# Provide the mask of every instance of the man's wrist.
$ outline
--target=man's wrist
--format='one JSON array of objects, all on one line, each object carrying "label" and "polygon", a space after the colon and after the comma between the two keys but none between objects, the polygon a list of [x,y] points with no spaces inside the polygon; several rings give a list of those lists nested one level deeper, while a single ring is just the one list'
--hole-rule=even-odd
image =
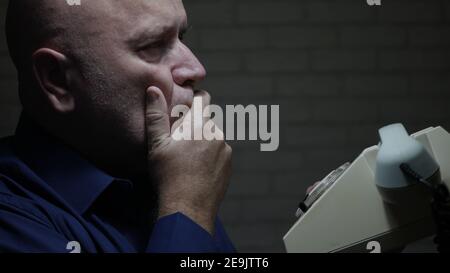
[{"label": "man's wrist", "polygon": [[175,206],[167,206],[161,205],[158,214],[158,219],[177,213],[181,213],[189,218],[208,232],[212,236],[214,236],[215,228],[215,220],[216,216],[208,213],[201,212],[200,213],[198,209],[194,209],[188,206],[179,204]]}]

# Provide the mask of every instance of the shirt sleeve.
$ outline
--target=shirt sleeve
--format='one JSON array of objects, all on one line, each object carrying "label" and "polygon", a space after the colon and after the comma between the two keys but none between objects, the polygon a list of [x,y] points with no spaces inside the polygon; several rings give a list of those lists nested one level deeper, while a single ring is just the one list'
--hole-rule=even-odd
[{"label": "shirt sleeve", "polygon": [[154,226],[147,251],[153,253],[218,253],[235,252],[234,246],[226,234],[222,225],[219,219],[217,219],[215,227],[215,235],[211,236],[207,231],[182,213],[177,213],[161,218]]},{"label": "shirt sleeve", "polygon": [[8,202],[1,202],[5,200],[0,197],[0,253],[8,252],[17,253],[68,253],[70,250],[66,250],[67,240],[60,234],[53,229],[46,223],[38,217],[32,213]]}]

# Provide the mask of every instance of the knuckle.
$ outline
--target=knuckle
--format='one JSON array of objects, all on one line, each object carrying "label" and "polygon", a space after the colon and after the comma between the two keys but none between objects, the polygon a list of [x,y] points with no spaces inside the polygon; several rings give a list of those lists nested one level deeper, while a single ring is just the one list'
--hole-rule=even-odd
[{"label": "knuckle", "polygon": [[205,93],[204,99],[209,102],[210,102],[212,97],[211,97],[210,93],[209,93],[206,91],[204,91]]},{"label": "knuckle", "polygon": [[203,100],[207,102],[210,102],[211,101],[211,97],[210,93],[204,90],[200,90],[196,92],[196,95],[202,97]]}]

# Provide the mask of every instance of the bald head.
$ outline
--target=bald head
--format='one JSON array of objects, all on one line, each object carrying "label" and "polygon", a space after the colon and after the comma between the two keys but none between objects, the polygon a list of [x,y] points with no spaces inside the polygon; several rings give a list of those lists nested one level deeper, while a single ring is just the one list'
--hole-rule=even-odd
[{"label": "bald head", "polygon": [[[80,6],[71,6],[64,0],[9,0],[6,22],[6,38],[11,57],[19,72],[28,72],[31,65],[31,57],[33,52],[40,47],[50,47],[69,55],[77,50],[89,50],[87,43],[93,42],[88,38],[94,36],[99,37],[113,31],[121,32],[124,37],[126,32],[131,36],[136,34],[132,29],[141,24],[148,24],[149,22],[138,22],[131,20],[139,18],[139,15],[145,14],[147,19],[151,19],[148,12],[165,13],[169,16],[175,11],[185,16],[184,9],[178,0],[135,0],[131,1],[117,0],[84,0]],[[150,22],[156,25],[163,22]],[[166,5],[158,4],[165,1]],[[105,29],[105,26],[110,26],[110,29]],[[83,51],[81,55],[87,53]]]},{"label": "bald head", "polygon": [[41,47],[48,47],[69,53],[71,49],[80,47],[85,41],[86,37],[85,33],[91,31],[99,22],[101,15],[99,11],[111,11],[111,6],[116,0],[109,1],[107,0],[83,1],[81,6],[71,6],[67,4],[65,0],[9,0],[6,22],[6,35],[9,50],[14,63],[20,72],[29,66],[32,53],[37,49]]},{"label": "bald head", "polygon": [[[21,66],[22,60],[29,56],[32,49],[37,47],[47,41],[61,33],[61,28],[59,28],[54,24],[53,19],[56,14],[51,14],[48,5],[48,1],[16,0],[9,0],[6,22],[6,33],[8,45],[12,58],[16,66]],[[52,1],[55,2],[62,2],[60,1]]]}]

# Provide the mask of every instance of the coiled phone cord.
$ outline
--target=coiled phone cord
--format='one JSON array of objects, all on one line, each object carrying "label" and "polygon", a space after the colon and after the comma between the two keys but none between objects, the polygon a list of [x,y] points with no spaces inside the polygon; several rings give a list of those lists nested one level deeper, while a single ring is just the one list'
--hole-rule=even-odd
[{"label": "coiled phone cord", "polygon": [[436,236],[434,239],[434,241],[437,246],[437,250],[441,253],[450,253],[450,194],[447,186],[443,183],[436,184],[436,185],[429,182],[416,172],[407,164],[401,164],[400,169],[406,174],[412,178],[426,185],[430,190],[432,194],[431,207],[433,216],[436,226]]}]

